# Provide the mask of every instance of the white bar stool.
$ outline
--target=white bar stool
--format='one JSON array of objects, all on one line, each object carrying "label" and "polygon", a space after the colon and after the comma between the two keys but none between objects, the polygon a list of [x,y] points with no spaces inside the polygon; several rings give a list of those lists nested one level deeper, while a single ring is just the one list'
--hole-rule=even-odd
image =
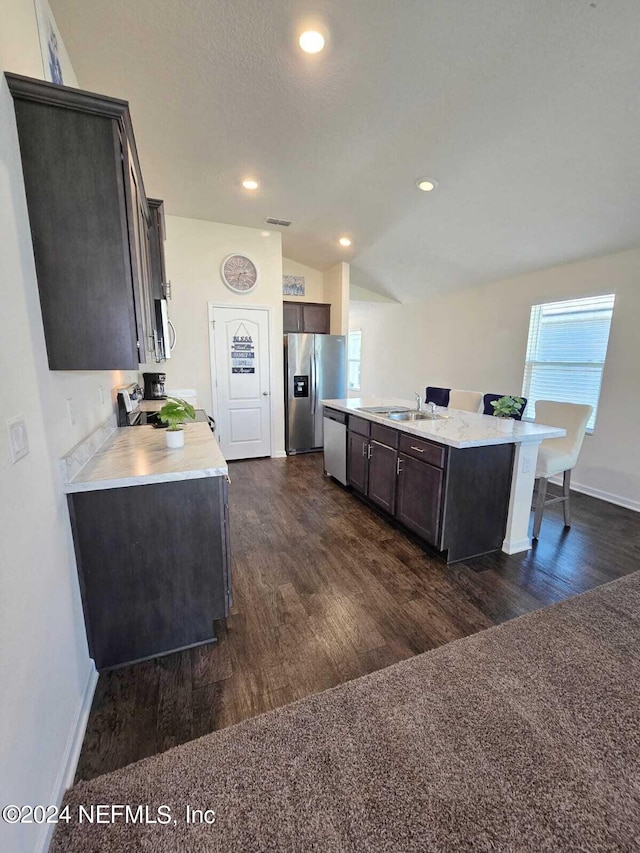
[{"label": "white bar stool", "polygon": [[449,407],[455,409],[476,413],[479,413],[483,397],[482,393],[478,392],[461,390],[451,390],[449,397]]},{"label": "white bar stool", "polygon": [[[593,411],[592,406],[560,402],[540,400],[535,403],[535,422],[566,429],[566,437],[545,440],[540,444],[536,468],[537,493],[533,529],[533,538],[538,540],[545,506],[558,502],[563,502],[565,528],[571,526],[570,509],[570,487],[571,471],[577,461],[582,446],[587,424]],[[546,500],[548,478],[563,473],[563,495]]]}]

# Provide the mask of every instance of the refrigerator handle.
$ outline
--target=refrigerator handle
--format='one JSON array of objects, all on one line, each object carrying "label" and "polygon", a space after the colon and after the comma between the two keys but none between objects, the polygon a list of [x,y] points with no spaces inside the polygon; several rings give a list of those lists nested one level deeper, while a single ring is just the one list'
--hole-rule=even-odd
[{"label": "refrigerator handle", "polygon": [[317,355],[314,349],[314,403],[313,410],[314,416],[317,412],[318,408],[319,384],[319,373],[317,359]]},{"label": "refrigerator handle", "polygon": [[311,395],[310,400],[311,410],[311,414],[315,416],[315,398],[316,372],[315,353],[315,349],[310,356],[310,379]]}]

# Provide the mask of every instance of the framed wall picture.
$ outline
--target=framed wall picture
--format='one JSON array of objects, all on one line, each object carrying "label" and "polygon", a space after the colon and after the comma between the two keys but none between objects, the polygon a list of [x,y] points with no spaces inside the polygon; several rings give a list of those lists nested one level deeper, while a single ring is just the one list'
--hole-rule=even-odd
[{"label": "framed wall picture", "polygon": [[283,296],[305,296],[305,280],[304,276],[283,275]]},{"label": "framed wall picture", "polygon": [[61,39],[52,12],[46,0],[34,0],[35,10],[40,44],[43,64],[44,76],[47,81],[62,85],[64,84],[63,73],[63,67]]}]

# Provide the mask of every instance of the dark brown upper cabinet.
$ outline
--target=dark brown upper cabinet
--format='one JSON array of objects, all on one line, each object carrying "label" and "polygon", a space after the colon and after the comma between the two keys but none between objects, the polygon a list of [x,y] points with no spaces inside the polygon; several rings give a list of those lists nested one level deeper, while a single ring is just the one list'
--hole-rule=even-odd
[{"label": "dark brown upper cabinet", "polygon": [[330,334],[330,304],[283,301],[283,321],[284,333],[305,333]]},{"label": "dark brown upper cabinet", "polygon": [[151,287],[152,223],[141,174],[127,102],[12,74],[5,74],[14,102],[49,367],[53,370],[137,369],[140,362],[152,360],[154,352],[153,328],[154,320]]},{"label": "dark brown upper cabinet", "polygon": [[148,199],[150,223],[151,292],[154,299],[169,298],[169,288],[167,280],[164,253],[164,243],[166,236],[164,213],[164,204],[162,200]]},{"label": "dark brown upper cabinet", "polygon": [[284,334],[293,333],[302,333],[302,316],[301,303],[283,302],[283,328]]}]

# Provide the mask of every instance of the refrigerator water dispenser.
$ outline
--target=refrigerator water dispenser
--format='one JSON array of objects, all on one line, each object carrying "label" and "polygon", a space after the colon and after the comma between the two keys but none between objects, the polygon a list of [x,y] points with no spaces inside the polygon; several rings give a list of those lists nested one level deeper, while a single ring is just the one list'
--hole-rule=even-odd
[{"label": "refrigerator water dispenser", "polygon": [[309,396],[309,377],[306,375],[294,375],[294,398],[304,398]]}]

